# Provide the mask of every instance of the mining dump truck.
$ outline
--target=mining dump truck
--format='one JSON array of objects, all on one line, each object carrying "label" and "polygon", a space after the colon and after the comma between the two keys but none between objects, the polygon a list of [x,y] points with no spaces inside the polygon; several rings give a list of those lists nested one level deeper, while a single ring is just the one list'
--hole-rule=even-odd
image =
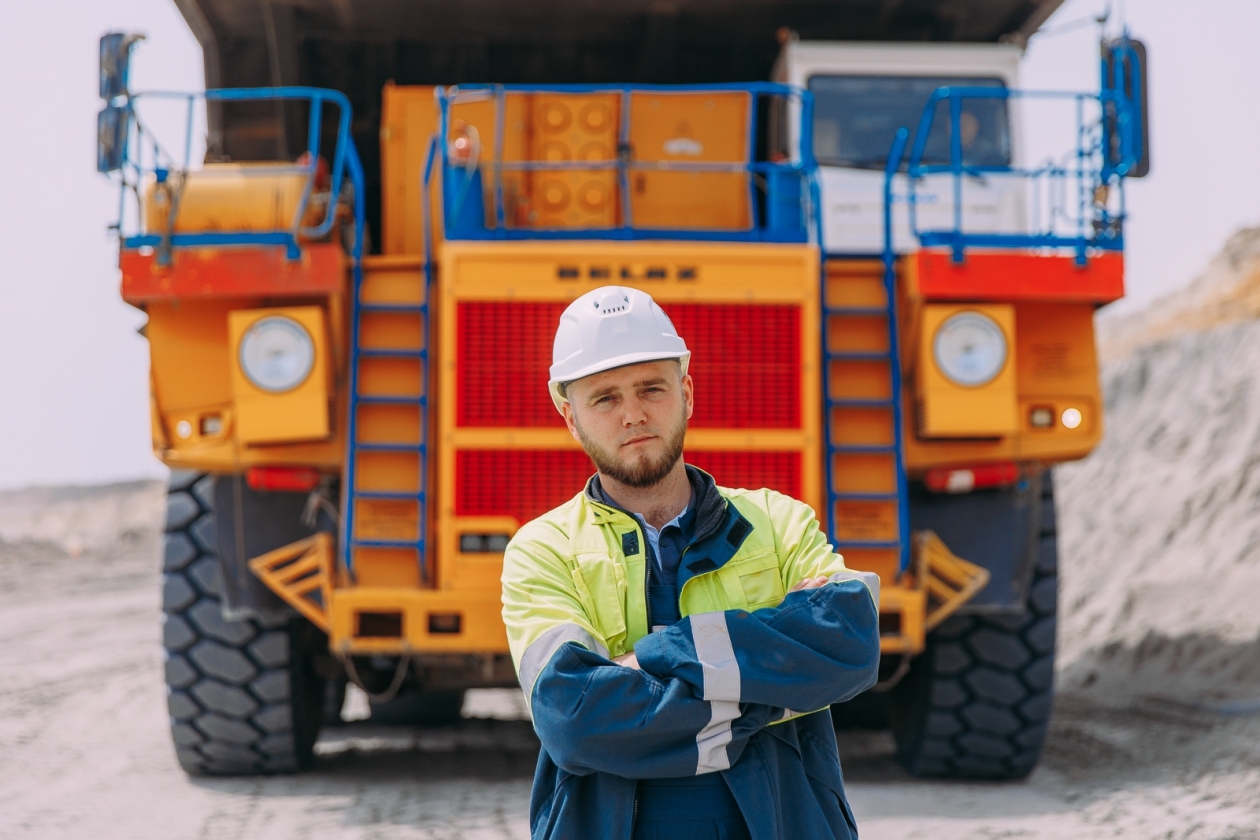
[{"label": "mining dump truck", "polygon": [[[517,685],[499,609],[502,551],[518,527],[572,496],[594,469],[554,412],[546,388],[552,336],[568,301],[612,282],[650,291],[692,349],[697,403],[685,458],[727,486],[770,487],[810,503],[847,565],[880,574],[880,684],[834,714],[892,727],[901,759],[913,774],[1011,779],[1027,775],[1038,760],[1051,708],[1058,581],[1051,465],[1086,456],[1103,432],[1092,312],[1123,294],[1124,181],[1147,171],[1145,49],[1124,35],[1102,41],[1097,92],[1023,93],[1017,84],[1022,45],[1058,4],[1053,0],[800,4],[595,4],[488,4],[475,16],[459,4],[177,1],[204,50],[207,91],[191,93],[131,92],[126,77],[135,38],[117,32],[103,37],[98,168],[119,180],[121,297],[148,314],[153,449],[171,471],[163,569],[165,670],[174,750],[188,774],[291,772],[309,765],[318,731],[353,682],[370,696],[374,717],[418,721],[457,718],[465,690]],[[160,138],[147,108],[185,110],[184,136]],[[1066,143],[1044,159],[1027,150],[1058,127]],[[1042,105],[1060,107],[1048,123],[1031,116]]]}]

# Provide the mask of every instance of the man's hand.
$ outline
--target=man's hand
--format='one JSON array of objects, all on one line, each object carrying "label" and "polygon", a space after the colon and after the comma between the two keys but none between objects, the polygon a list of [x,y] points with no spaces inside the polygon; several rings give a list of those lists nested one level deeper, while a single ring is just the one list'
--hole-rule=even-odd
[{"label": "man's hand", "polygon": [[828,582],[828,576],[819,576],[814,578],[800,581],[791,588],[790,592],[819,588]]},{"label": "man's hand", "polygon": [[636,670],[640,669],[636,654],[632,651],[613,658],[612,661],[617,664]]}]

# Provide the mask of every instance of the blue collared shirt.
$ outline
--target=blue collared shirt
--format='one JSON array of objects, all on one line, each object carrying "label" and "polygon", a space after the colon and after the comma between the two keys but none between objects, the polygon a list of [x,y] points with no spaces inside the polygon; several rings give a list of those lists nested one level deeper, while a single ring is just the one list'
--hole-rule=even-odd
[{"label": "blue collared shirt", "polygon": [[649,546],[649,561],[652,565],[652,579],[648,586],[648,591],[653,631],[681,620],[677,582],[678,567],[684,551],[695,538],[695,524],[696,516],[693,504],[689,501],[687,507],[677,516],[658,530],[647,523],[643,517],[635,515],[643,529]]}]

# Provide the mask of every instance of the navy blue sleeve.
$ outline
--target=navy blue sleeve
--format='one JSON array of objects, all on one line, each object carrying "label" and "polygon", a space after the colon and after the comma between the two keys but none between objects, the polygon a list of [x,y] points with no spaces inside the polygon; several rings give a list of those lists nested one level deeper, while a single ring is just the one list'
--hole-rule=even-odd
[{"label": "navy blue sleeve", "polygon": [[617,664],[572,642],[562,645],[543,667],[533,687],[531,707],[535,728],[548,754],[562,769],[578,775],[601,771],[631,778],[681,777],[727,769],[736,761],[751,736],[784,713],[782,709],[703,699],[684,679],[662,678]]},{"label": "navy blue sleeve", "polygon": [[760,704],[806,712],[846,700],[875,684],[879,658],[878,615],[870,589],[859,580],[844,580],[813,589],[789,593],[779,606],[750,612],[741,610],[695,614],[670,627],[640,639],[634,647],[641,668],[659,679],[682,679],[706,700]]}]

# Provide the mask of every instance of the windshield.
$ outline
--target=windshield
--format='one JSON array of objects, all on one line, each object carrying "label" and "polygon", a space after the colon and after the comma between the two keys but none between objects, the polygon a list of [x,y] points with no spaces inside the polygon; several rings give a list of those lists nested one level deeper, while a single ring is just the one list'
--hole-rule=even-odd
[{"label": "windshield", "polygon": [[[815,99],[814,152],[819,164],[860,168],[884,168],[897,129],[904,126],[911,131],[907,151],[914,146],[915,132],[930,94],[941,86],[1004,87],[1004,82],[995,78],[931,77],[812,76],[808,86]],[[1010,166],[1011,148],[1006,99],[962,99],[961,104],[960,131],[964,166]],[[939,102],[922,161],[926,164],[949,164],[950,125],[948,102]]]}]

